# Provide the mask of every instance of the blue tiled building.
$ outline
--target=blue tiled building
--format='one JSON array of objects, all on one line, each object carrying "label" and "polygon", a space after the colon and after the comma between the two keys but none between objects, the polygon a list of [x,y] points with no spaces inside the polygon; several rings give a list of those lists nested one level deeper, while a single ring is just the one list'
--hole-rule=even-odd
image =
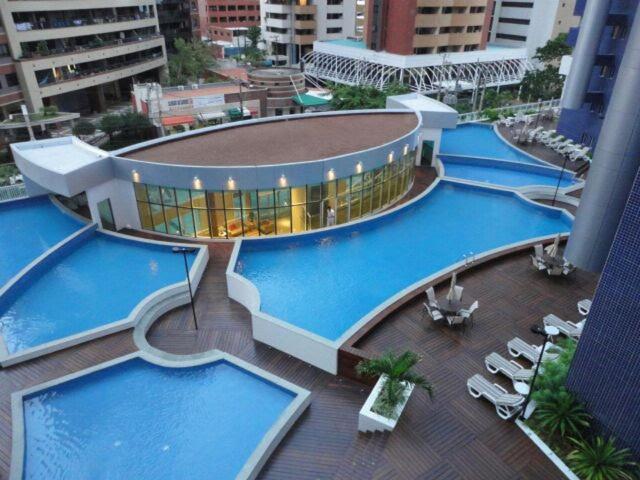
[{"label": "blue tiled building", "polygon": [[[628,32],[639,4],[640,0],[610,0],[609,7],[605,25],[600,36],[598,49],[586,93],[581,108],[563,108],[557,129],[559,133],[575,141],[586,145],[595,146],[600,132],[617,74],[617,70],[627,45]],[[586,8],[587,0],[576,0],[575,14],[582,17]],[[579,28],[574,28],[569,32],[568,43],[575,48],[579,32]],[[590,1],[608,1],[606,0],[588,0]]]},{"label": "blue tiled building", "polygon": [[619,444],[630,447],[640,458],[640,170],[636,177],[625,207],[594,298],[592,306],[569,373],[568,386],[587,407],[603,431],[616,437]]}]

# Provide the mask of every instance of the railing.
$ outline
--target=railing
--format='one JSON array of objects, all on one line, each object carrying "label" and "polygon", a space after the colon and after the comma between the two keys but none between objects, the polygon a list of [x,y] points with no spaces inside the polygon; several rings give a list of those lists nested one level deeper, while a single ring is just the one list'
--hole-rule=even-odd
[{"label": "railing", "polygon": [[[487,110],[491,110],[496,112],[499,114],[505,112],[516,113],[532,110],[536,111],[560,107],[560,99],[553,99],[544,101],[496,108]],[[460,114],[458,118],[458,124],[474,122],[488,120],[489,118],[486,113],[486,110],[479,111]]]},{"label": "railing", "polygon": [[27,196],[26,188],[23,183],[18,185],[0,186],[0,202],[10,200],[16,199],[23,198]]},{"label": "railing", "polygon": [[71,19],[49,19],[36,23],[28,21],[20,21],[16,22],[16,31],[21,32],[35,30],[43,30],[63,28],[89,26],[132,21],[144,20],[154,18],[154,16],[146,13],[135,13],[137,14],[111,16],[111,17],[94,18],[86,17],[78,17]]},{"label": "railing", "polygon": [[121,46],[127,45],[132,43],[143,42],[163,37],[162,34],[154,34],[147,35],[138,37],[138,36],[121,39],[116,39],[99,42],[85,46],[81,46],[53,49],[39,52],[37,51],[25,51],[20,60],[31,60],[50,57],[82,52],[97,50],[97,49]]}]

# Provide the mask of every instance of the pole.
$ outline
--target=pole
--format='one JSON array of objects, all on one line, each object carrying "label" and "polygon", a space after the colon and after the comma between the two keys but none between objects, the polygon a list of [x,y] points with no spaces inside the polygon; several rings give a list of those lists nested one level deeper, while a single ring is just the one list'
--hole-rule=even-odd
[{"label": "pole", "polygon": [[244,119],[244,114],[243,99],[242,84],[242,80],[238,78],[239,90],[240,107],[241,113],[241,119]]},{"label": "pole", "polygon": [[184,261],[185,269],[188,285],[190,300],[195,327],[196,330],[198,330],[198,325],[193,296],[192,288],[190,280],[186,251],[182,250],[183,257]]},{"label": "pole", "polygon": [[35,136],[32,128],[30,120],[29,113],[25,104],[21,104],[21,109],[29,135],[30,140],[33,141],[35,140]]},{"label": "pole", "polygon": [[565,153],[562,167],[558,180],[551,205],[554,206],[555,204],[557,195],[562,178],[565,170],[568,157]]},{"label": "pole", "polygon": [[544,340],[536,366],[534,372],[528,393],[523,404],[520,416],[523,419],[525,414],[527,407],[529,403],[534,389],[535,381],[537,377],[544,353],[545,353],[546,344],[548,343],[549,335],[545,333]]},{"label": "pole", "polygon": [[538,99],[538,113],[536,117],[536,123],[535,128],[539,127],[538,126],[539,121],[541,112],[542,104],[542,99]]}]

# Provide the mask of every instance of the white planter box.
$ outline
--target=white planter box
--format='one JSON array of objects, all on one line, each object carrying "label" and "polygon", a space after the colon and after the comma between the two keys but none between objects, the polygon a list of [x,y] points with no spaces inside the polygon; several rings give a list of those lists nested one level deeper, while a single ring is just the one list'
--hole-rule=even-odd
[{"label": "white planter box", "polygon": [[377,382],[359,413],[358,430],[362,432],[392,431],[395,427],[401,414],[405,407],[409,399],[414,388],[413,384],[407,385],[405,389],[406,395],[405,401],[398,405],[396,411],[397,414],[396,419],[391,419],[373,412],[371,409],[379,394],[383,384],[386,380],[386,376],[381,376]]}]

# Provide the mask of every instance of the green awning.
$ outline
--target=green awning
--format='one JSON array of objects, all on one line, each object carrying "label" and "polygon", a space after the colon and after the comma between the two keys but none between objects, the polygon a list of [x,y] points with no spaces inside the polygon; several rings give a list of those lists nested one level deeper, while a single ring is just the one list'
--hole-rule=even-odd
[{"label": "green awning", "polygon": [[330,102],[325,99],[319,97],[306,94],[300,94],[292,97],[292,100],[299,105],[304,107],[321,106],[326,105]]}]

